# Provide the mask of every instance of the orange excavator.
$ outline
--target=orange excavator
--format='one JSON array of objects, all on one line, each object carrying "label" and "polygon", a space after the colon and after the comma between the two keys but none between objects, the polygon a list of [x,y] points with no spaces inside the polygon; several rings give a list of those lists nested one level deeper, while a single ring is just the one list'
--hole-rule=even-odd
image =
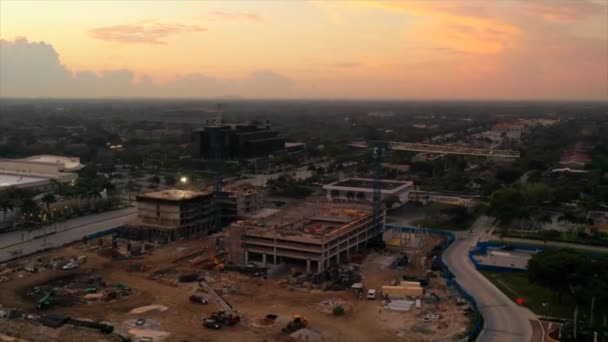
[{"label": "orange excavator", "polygon": [[225,267],[224,263],[223,263],[218,259],[214,256],[213,256],[210,258],[214,265],[215,270],[222,271],[223,271]]}]

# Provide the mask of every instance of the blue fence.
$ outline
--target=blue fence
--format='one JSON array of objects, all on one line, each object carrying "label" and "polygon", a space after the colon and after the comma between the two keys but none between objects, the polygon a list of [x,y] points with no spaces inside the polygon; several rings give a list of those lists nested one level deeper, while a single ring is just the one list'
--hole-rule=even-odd
[{"label": "blue fence", "polygon": [[[467,292],[456,280],[451,270],[441,260],[443,266],[442,277],[446,279],[448,285],[454,287],[459,292],[461,296],[469,301],[475,310],[475,316],[473,325],[468,332],[466,339],[469,341],[475,341],[483,328],[483,318],[479,312],[478,305],[474,297]],[[429,233],[447,237],[447,242],[442,247],[440,254],[441,254],[455,241],[456,237],[453,232],[430,228],[425,228],[425,231]],[[386,225],[386,230],[397,230],[401,232],[411,233],[418,232],[421,228],[406,227],[391,225]]]},{"label": "blue fence", "polygon": [[108,235],[113,233],[117,231],[119,227],[115,227],[113,228],[107,229],[102,231],[96,232],[85,236],[85,239],[93,239]]},{"label": "blue fence", "polygon": [[[505,266],[497,266],[493,265],[481,264],[476,260],[475,255],[483,255],[487,254],[487,248],[500,248],[505,246],[504,244],[497,242],[478,242],[475,249],[471,250],[468,254],[471,261],[475,267],[479,270],[502,272],[510,272],[515,273],[526,272],[527,270],[526,268],[522,268]],[[531,252],[537,252],[543,250],[537,247],[520,245],[508,245],[514,250],[519,250]]]}]

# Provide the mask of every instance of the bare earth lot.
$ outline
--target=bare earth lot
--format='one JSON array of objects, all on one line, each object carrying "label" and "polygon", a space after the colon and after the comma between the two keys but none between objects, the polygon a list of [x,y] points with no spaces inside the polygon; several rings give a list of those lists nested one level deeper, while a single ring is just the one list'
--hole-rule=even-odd
[{"label": "bare earth lot", "polygon": [[[255,278],[239,273],[196,269],[189,261],[195,257],[213,254],[213,248],[207,240],[184,241],[154,249],[149,255],[121,260],[113,259],[111,251],[88,247],[78,244],[28,257],[27,263],[9,265],[15,272],[6,272],[7,278],[0,286],[0,302],[6,308],[19,308],[29,313],[37,313],[35,299],[25,295],[34,288],[70,274],[83,281],[92,276],[102,278],[108,287],[120,285],[128,288],[131,294],[110,300],[88,301],[82,299],[82,294],[72,303],[57,303],[43,313],[60,313],[74,318],[108,322],[115,327],[115,332],[140,336],[155,336],[154,341],[289,341],[289,337],[281,334],[281,330],[297,313],[309,321],[308,328],[317,334],[310,340],[331,341],[437,341],[450,339],[465,329],[468,319],[455,303],[452,291],[445,286],[445,281],[438,277],[432,278],[425,294],[435,293],[440,299],[437,304],[424,301],[421,308],[413,308],[408,312],[392,312],[384,308],[380,299],[375,300],[357,299],[352,291],[322,291],[318,289],[298,288],[288,285],[284,279],[269,279]],[[30,341],[112,341],[109,336],[100,334],[91,329],[67,326],[57,329],[49,328],[29,320],[9,320],[3,317],[0,321],[0,333]],[[215,330],[203,328],[201,319],[219,309],[211,299],[207,305],[192,304],[187,297],[195,292],[205,296],[200,290],[197,282],[179,283],[178,276],[197,272],[241,314],[241,322],[233,326]],[[361,271],[366,288],[379,288],[405,275],[423,275],[427,270],[420,265],[404,270],[388,269],[379,261],[385,257],[372,251],[362,262]],[[43,269],[36,273],[27,272],[20,268],[35,261],[39,256],[44,260],[60,257],[68,258],[85,255],[88,261],[75,270]],[[331,313],[334,303],[340,303],[347,310],[344,315],[336,316]],[[278,316],[272,325],[264,323],[262,319],[270,313]],[[437,314],[442,318],[429,322],[422,322],[426,314]],[[141,317],[145,319],[144,325],[136,326],[134,322]],[[144,306],[157,305],[146,312]],[[142,307],[141,313],[129,313]],[[424,254],[434,246],[430,244]]]}]

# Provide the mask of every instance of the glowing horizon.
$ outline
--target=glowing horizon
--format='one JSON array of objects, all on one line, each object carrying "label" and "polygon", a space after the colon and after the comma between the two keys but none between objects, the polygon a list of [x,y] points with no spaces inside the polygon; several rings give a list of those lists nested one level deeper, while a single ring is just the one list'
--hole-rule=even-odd
[{"label": "glowing horizon", "polygon": [[0,97],[203,97],[232,96],[256,98],[436,99],[579,99],[608,100],[608,1],[540,1],[483,3],[476,1],[457,2],[439,1],[255,2],[99,1],[52,1],[0,1],[0,72]]}]

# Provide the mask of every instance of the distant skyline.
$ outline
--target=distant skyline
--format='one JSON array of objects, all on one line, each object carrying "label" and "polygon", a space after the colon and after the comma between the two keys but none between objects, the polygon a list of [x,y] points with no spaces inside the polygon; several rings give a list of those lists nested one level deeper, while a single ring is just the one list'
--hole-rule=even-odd
[{"label": "distant skyline", "polygon": [[221,97],[295,99],[369,99],[608,100],[608,1],[598,0],[560,1],[492,1],[470,0],[448,1],[201,1],[29,1],[1,0],[0,5],[0,97],[27,97],[92,98],[115,97],[208,98]]}]

